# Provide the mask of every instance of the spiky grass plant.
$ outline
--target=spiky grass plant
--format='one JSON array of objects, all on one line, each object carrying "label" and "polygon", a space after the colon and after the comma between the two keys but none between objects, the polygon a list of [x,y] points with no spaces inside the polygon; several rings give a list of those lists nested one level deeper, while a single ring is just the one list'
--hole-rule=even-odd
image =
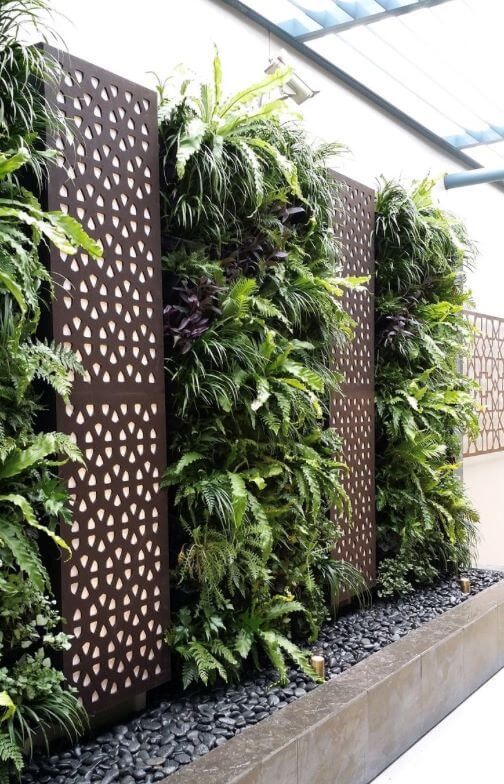
[{"label": "spiky grass plant", "polygon": [[40,185],[49,160],[55,155],[54,151],[46,149],[43,143],[48,130],[61,130],[64,126],[61,116],[48,105],[40,85],[58,82],[61,70],[58,62],[46,52],[26,41],[35,33],[40,42],[59,43],[58,36],[46,25],[51,13],[48,0],[0,0],[0,151],[17,151],[22,145],[30,151],[25,165],[31,169]]}]

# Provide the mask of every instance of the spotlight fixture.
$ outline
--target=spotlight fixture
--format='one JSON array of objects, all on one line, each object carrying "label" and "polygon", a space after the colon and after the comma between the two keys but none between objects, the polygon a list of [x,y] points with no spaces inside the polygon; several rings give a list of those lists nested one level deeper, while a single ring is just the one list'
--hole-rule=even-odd
[{"label": "spotlight fixture", "polygon": [[[299,105],[318,94],[319,91],[313,89],[293,70],[291,76],[285,84],[282,89],[283,96],[290,98],[295,101],[295,103]],[[290,65],[287,54],[283,48],[276,57],[270,60],[269,64],[265,70],[266,73],[271,74],[280,68]]]},{"label": "spotlight fixture", "polygon": [[471,586],[470,579],[467,577],[460,577],[459,580],[459,587],[462,593],[467,594],[469,594],[471,590]]},{"label": "spotlight fixture", "polygon": [[316,674],[319,678],[324,679],[325,677],[325,660],[323,656],[318,654],[311,655],[311,665]]}]

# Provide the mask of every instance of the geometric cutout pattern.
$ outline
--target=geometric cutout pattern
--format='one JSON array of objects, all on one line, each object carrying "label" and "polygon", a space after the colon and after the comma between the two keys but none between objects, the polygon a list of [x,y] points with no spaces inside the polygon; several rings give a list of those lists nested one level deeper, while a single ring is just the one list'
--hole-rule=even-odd
[{"label": "geometric cutout pattern", "polygon": [[374,280],[375,263],[372,238],[374,229],[374,190],[338,174],[336,179],[340,185],[339,206],[335,223],[335,229],[343,257],[343,276],[370,276],[370,282],[360,291],[347,290],[342,303],[355,322],[355,338],[345,349],[332,349],[334,365],[343,375],[342,394],[333,396],[331,403],[331,424],[341,436],[343,441],[342,457],[349,469],[344,478],[345,488],[350,500],[352,512],[351,519],[334,515],[344,532],[337,544],[335,555],[349,562],[361,572],[369,586],[374,584],[376,576],[375,486],[374,377]]},{"label": "geometric cutout pattern", "polygon": [[64,656],[65,674],[92,712],[100,711],[169,679],[169,657],[163,638],[169,619],[167,500],[158,483],[166,464],[166,439],[160,246],[157,120],[156,97],[152,92],[80,60],[51,50],[64,66],[60,87],[46,88],[46,98],[68,118],[72,134],[51,139],[58,152],[58,167],[51,170],[47,190],[48,209],[59,209],[77,218],[103,249],[103,257],[95,261],[82,252],[68,257],[51,248],[50,269],[57,286],[52,318],[53,338],[73,348],[85,369],[84,377],[76,376],[70,405],[56,404],[56,428],[71,435],[84,454],[86,467],[68,463],[60,469],[72,495],[73,524],[71,533],[72,559],[61,564],[61,599],[66,631],[74,636],[71,650]]},{"label": "geometric cutout pattern", "polygon": [[467,457],[504,450],[504,319],[480,313],[466,312],[466,317],[475,329],[474,343],[472,354],[463,360],[463,368],[464,374],[478,383],[479,387],[474,394],[477,403],[480,407],[479,416],[480,433],[474,441],[464,435],[463,448],[463,456]]},{"label": "geometric cutout pattern", "polygon": [[374,401],[372,395],[365,397],[361,395],[354,397],[349,389],[335,409],[333,415],[333,425],[344,440],[344,460],[349,469],[345,487],[350,499],[352,511],[352,519],[350,524],[346,521],[341,521],[345,533],[337,545],[337,555],[360,570],[369,586],[373,583],[375,578],[375,538],[374,524],[375,516],[374,473],[372,469],[374,462]]}]

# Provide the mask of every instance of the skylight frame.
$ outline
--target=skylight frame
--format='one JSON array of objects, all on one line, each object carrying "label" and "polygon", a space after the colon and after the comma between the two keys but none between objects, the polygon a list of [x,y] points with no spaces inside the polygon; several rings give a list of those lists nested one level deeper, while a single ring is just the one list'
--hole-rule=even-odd
[{"label": "skylight frame", "polygon": [[[372,89],[367,85],[306,44],[302,40],[289,34],[277,24],[268,19],[240,0],[215,0],[243,14],[254,22],[264,27],[271,33],[314,63],[338,81],[391,116],[397,121],[442,150],[452,158],[470,169],[481,168],[485,165],[463,150],[470,147],[465,142],[470,141],[471,148],[479,147],[472,140],[464,139],[459,140],[460,147],[455,146],[450,140],[441,136]],[[419,6],[424,8],[423,0],[419,0],[411,5],[413,9]],[[481,152],[486,153],[491,145],[480,145]],[[504,192],[504,182],[492,184]],[[390,0],[376,0],[385,4]],[[299,0],[299,6],[303,4],[303,0]],[[448,3],[454,0],[443,0]],[[436,5],[443,5],[439,1]]]},{"label": "skylight frame", "polygon": [[[406,4],[393,8],[385,8],[389,3],[385,0],[375,0],[377,5],[384,6],[381,12],[358,16],[345,22],[329,26],[321,27],[321,29],[312,31],[302,35],[296,36],[297,40],[305,43],[324,36],[329,33],[339,33],[357,26],[369,25],[385,19],[389,17],[399,17],[419,10],[423,8],[429,8],[449,2],[453,2],[453,0],[415,0]],[[291,4],[300,7],[302,3],[291,0]],[[310,15],[305,12],[308,17]]]}]

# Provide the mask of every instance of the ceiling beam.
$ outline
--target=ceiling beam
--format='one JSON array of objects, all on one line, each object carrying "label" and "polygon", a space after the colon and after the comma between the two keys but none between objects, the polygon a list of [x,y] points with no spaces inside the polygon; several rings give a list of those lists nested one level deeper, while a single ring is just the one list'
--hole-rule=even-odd
[{"label": "ceiling beam", "polygon": [[[302,42],[311,41],[322,37],[330,33],[339,33],[353,28],[357,26],[364,26],[378,22],[388,18],[402,16],[421,9],[434,7],[454,0],[418,0],[416,3],[388,10],[384,9],[383,11],[347,21],[298,36],[295,38]],[[314,17],[305,11],[306,15],[313,19]]]}]

